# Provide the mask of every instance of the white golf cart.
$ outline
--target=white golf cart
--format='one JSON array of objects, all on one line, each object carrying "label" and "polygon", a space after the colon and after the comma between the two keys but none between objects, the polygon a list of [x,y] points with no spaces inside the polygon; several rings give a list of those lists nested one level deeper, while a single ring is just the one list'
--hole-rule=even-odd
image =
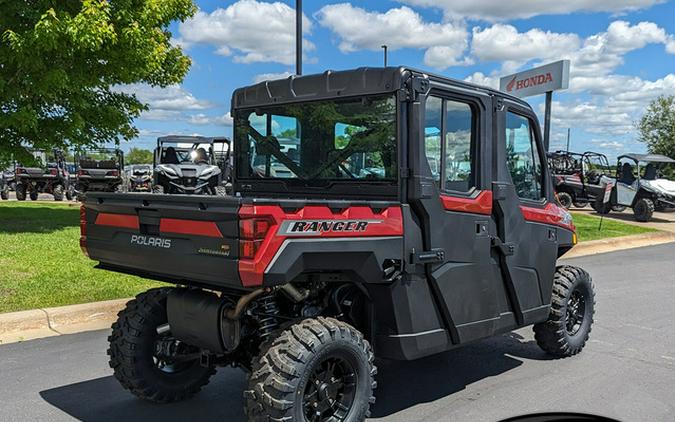
[{"label": "white golf cart", "polygon": [[645,222],[650,220],[655,209],[675,208],[675,182],[664,177],[664,170],[675,161],[668,157],[656,154],[626,154],[618,157],[616,177],[602,176],[601,183],[612,193],[608,196],[597,195],[595,210],[602,214],[607,214],[616,206],[632,207],[636,221]]}]

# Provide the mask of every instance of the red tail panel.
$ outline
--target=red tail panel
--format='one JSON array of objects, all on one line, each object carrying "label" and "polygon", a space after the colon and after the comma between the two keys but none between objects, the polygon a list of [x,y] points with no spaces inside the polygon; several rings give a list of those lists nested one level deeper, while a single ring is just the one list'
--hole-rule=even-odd
[{"label": "red tail panel", "polygon": [[264,272],[286,238],[293,237],[358,237],[399,236],[403,234],[403,221],[401,207],[389,207],[376,214],[370,207],[362,206],[356,206],[350,207],[338,213],[334,213],[328,206],[307,206],[293,213],[285,213],[281,207],[274,205],[242,205],[239,212],[240,219],[265,218],[270,222],[266,234],[257,247],[254,258],[250,259],[239,259],[239,273],[243,285],[247,287],[262,285]]},{"label": "red tail panel", "polygon": [[456,197],[443,194],[441,196],[441,200],[445,209],[449,211],[470,213],[488,215],[492,214],[492,204],[493,200],[492,191],[482,191],[474,198],[468,198]]},{"label": "red tail panel", "polygon": [[162,218],[160,221],[160,227],[159,229],[161,233],[169,233],[195,235],[219,238],[224,237],[215,222],[207,221],[188,220],[180,219]]},{"label": "red tail panel", "polygon": [[103,213],[99,213],[96,218],[95,223],[97,225],[111,226],[116,227],[134,229],[139,230],[139,219],[137,215],[121,214]]}]

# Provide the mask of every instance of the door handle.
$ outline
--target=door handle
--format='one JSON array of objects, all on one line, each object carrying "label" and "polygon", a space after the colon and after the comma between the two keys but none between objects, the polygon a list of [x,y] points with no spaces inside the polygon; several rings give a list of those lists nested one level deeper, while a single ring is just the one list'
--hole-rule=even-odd
[{"label": "door handle", "polygon": [[511,256],[515,254],[516,244],[511,242],[503,242],[500,238],[496,237],[491,237],[492,247],[496,249],[504,256]]}]

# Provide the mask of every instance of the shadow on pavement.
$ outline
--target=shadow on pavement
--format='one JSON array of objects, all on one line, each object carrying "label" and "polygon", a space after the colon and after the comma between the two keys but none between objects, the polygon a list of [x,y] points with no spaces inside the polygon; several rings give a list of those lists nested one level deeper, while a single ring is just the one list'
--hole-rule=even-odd
[{"label": "shadow on pavement", "polygon": [[[506,335],[426,358],[410,362],[378,361],[378,378],[377,401],[372,411],[372,417],[385,417],[415,405],[434,401],[461,391],[474,382],[504,373],[522,365],[522,359],[539,360],[550,359],[531,341],[526,341],[516,333]],[[156,405],[138,400],[122,388],[112,376],[105,377],[42,391],[40,395],[43,399],[76,419],[87,422],[123,421],[127,422],[152,420],[173,421],[209,421],[213,420],[244,421],[242,392],[246,385],[246,376],[242,371],[229,368],[219,371],[210,384],[190,401],[165,405]]]}]

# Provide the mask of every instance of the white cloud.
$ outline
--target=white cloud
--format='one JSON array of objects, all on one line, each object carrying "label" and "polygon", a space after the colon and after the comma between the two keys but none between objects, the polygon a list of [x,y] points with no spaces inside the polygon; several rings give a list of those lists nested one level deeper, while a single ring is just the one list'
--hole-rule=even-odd
[{"label": "white cloud", "polygon": [[492,88],[497,89],[499,88],[499,78],[494,76],[488,76],[480,72],[476,72],[466,78],[465,77],[465,81],[475,84]]},{"label": "white cloud", "polygon": [[414,6],[432,7],[442,9],[448,17],[454,18],[458,17],[492,21],[520,18],[527,18],[538,15],[567,14],[575,12],[607,12],[618,13],[647,8],[657,4],[665,2],[665,0],[561,0],[557,1],[535,0],[513,0],[509,1],[499,0],[398,0]]},{"label": "white cloud", "polygon": [[[215,47],[218,55],[233,56],[234,61],[240,63],[267,62],[276,62],[288,65],[294,63],[295,51],[295,10],[283,2],[266,3],[253,0],[240,0],[224,9],[219,8],[209,14],[199,10],[194,17],[179,25],[180,39],[175,42],[184,47],[194,44],[208,44]],[[303,15],[303,34],[310,34],[312,26],[312,22]],[[303,52],[313,51],[316,47],[310,42],[303,39]]]},{"label": "white cloud", "polygon": [[199,125],[212,125],[233,126],[233,120],[229,111],[225,114],[220,116],[210,116],[203,113],[200,113],[189,116],[187,121],[192,124]]},{"label": "white cloud", "polygon": [[198,99],[191,93],[178,85],[172,85],[164,88],[158,87],[154,87],[144,84],[134,84],[116,87],[116,90],[129,94],[135,94],[139,101],[149,105],[151,111],[171,111],[194,110],[200,110],[209,108],[213,106],[209,101]]},{"label": "white cloud", "polygon": [[315,16],[322,26],[326,27],[339,36],[339,48],[344,54],[360,50],[378,51],[384,43],[392,50],[406,48],[427,49],[424,62],[428,66],[444,69],[450,66],[469,63],[461,58],[468,45],[468,32],[463,24],[447,22],[442,23],[426,22],[418,13],[407,7],[393,8],[383,13],[369,11],[345,3],[326,5],[318,11]]},{"label": "white cloud", "polygon": [[472,55],[483,61],[507,61],[526,62],[534,58],[553,57],[562,57],[579,48],[581,43],[577,34],[555,33],[534,28],[521,34],[514,26],[503,24],[497,24],[484,29],[477,27],[473,28]]},{"label": "white cloud", "polygon": [[279,73],[267,73],[255,75],[253,78],[253,83],[258,83],[263,81],[270,80],[285,79],[294,74],[295,73],[289,72],[283,72]]}]

